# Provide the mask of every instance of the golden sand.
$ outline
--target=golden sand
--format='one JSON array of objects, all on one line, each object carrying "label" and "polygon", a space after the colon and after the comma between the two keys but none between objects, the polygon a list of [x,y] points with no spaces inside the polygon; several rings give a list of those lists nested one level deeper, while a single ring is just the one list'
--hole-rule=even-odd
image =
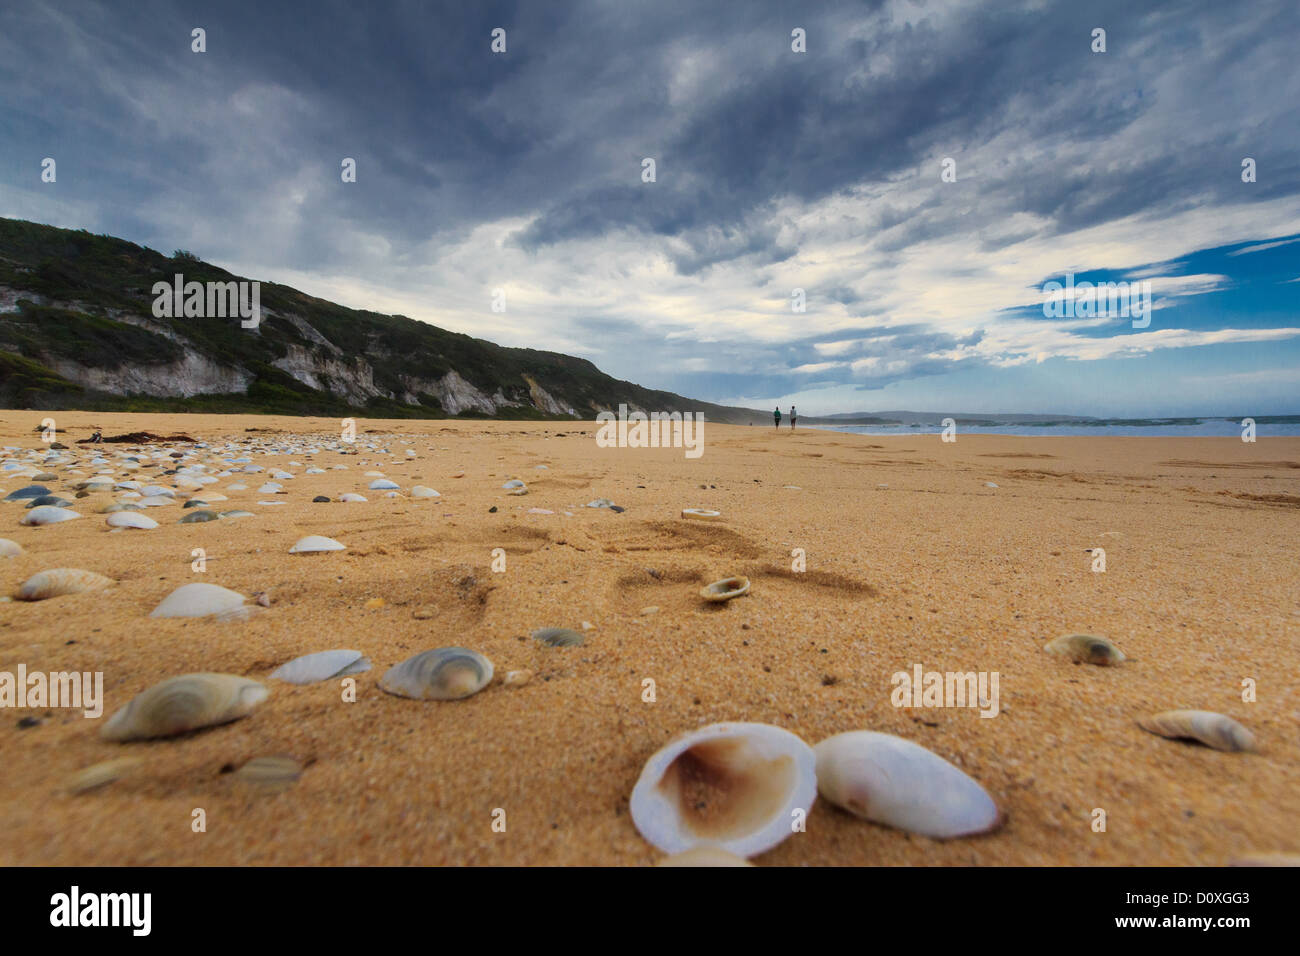
[{"label": "golden sand", "polygon": [[[1060,437],[863,437],[820,431],[707,425],[701,459],[674,449],[598,449],[594,424],[359,420],[358,439],[387,434],[392,455],[315,456],[328,473],[286,480],[285,506],[257,506],[260,472],[218,508],[247,507],[256,517],[179,526],[180,506],[148,509],[159,529],[113,532],[83,499],[81,520],[39,528],[18,526],[22,503],[0,503],[0,532],[27,550],[0,563],[0,590],[11,595],[30,574],[52,567],[84,567],[117,580],[107,591],[0,605],[0,671],[103,671],[106,717],[152,683],[185,671],[222,671],[266,681],[272,697],[241,721],[167,741],[112,745],[80,711],[51,710],[38,726],[18,727],[32,711],[0,710],[0,864],[649,864],[661,858],[630,822],[627,799],[647,757],[680,731],[720,720],[765,721],[813,742],[852,728],[886,731],[925,745],[979,780],[1007,815],[1005,827],[985,837],[938,842],[860,821],[819,800],[806,828],[755,861],[761,865],[1004,864],[1216,865],[1251,852],[1300,852],[1300,596],[1296,560],[1300,507],[1300,439]],[[283,432],[338,434],[337,420],[59,412],[60,441],[129,431],[184,432],[211,442]],[[477,649],[496,664],[494,684],[463,702],[422,702],[387,696],[377,685],[386,668],[426,648],[457,644]],[[975,709],[903,709],[890,705],[892,673],[924,670],[1000,672],[1001,714],[983,720]],[[1230,714],[1257,735],[1260,754],[1224,753],[1143,733],[1136,719],[1179,707]],[[270,598],[270,607],[244,622],[150,619],[147,614],[174,588],[198,580]],[[375,668],[357,677],[357,702],[344,703],[338,681],[295,687],[266,677],[293,656],[337,647],[363,650]],[[1044,642],[1071,630],[1108,635],[1129,658],[1116,668],[1074,664],[1043,651]],[[295,757],[306,769],[289,787],[263,788],[228,770],[268,755]],[[38,447],[41,412],[0,412],[0,444]],[[436,487],[441,499],[390,499],[366,488],[372,468],[401,484]],[[122,756],[141,758],[103,786],[71,794],[76,773]],[[750,577],[752,593],[720,605],[701,601],[700,586],[736,573]],[[580,628],[592,623],[581,648],[546,648],[527,636],[541,626]],[[339,539],[346,552],[296,557],[288,548],[308,533]],[[683,507],[719,509],[722,522],[683,520]],[[368,496],[367,504],[310,503],[349,490]],[[580,507],[595,497],[610,497],[625,513]],[[518,476],[530,494],[510,497],[499,486]],[[207,573],[191,571],[192,548],[207,551]],[[1242,679],[1257,681],[1258,702],[1242,702]],[[505,687],[507,671],[532,671],[531,681]],[[1094,547],[1106,549],[1106,573],[1092,572]],[[792,571],[792,549],[805,549],[807,571]],[[1107,811],[1106,832],[1093,832],[1094,808]],[[494,548],[505,549],[506,571],[491,571]],[[206,833],[191,830],[196,807],[205,811]],[[643,702],[643,679],[655,681],[656,702]],[[0,476],[4,494],[30,482]],[[270,471],[291,459],[253,457]]]}]

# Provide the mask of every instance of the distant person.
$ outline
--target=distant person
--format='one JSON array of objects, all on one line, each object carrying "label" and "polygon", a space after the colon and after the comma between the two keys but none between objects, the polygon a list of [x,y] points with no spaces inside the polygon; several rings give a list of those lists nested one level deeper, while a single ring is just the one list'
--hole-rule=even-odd
[{"label": "distant person", "polygon": [[774,410],[774,417],[775,427],[779,430],[780,423],[781,419],[781,413],[778,406]]},{"label": "distant person", "polygon": [[790,423],[792,431],[795,429],[795,425],[797,420],[797,416],[796,409],[794,405],[792,405],[790,411]]}]

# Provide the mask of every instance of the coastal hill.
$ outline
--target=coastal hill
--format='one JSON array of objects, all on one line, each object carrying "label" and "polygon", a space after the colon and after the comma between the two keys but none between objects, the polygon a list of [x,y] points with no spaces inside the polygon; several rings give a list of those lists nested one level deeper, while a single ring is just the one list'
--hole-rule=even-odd
[{"label": "coastal hill", "polygon": [[764,413],[701,402],[612,378],[587,360],[554,352],[507,347],[400,316],[351,309],[275,283],[260,283],[261,321],[256,329],[242,328],[238,317],[155,318],[153,285],[182,273],[186,282],[239,282],[242,278],[180,250],[170,256],[117,238],[0,217],[0,407],[121,411],[161,411],[429,418],[592,419],[597,412],[626,403],[631,410],[701,412],[709,421],[746,423]]}]

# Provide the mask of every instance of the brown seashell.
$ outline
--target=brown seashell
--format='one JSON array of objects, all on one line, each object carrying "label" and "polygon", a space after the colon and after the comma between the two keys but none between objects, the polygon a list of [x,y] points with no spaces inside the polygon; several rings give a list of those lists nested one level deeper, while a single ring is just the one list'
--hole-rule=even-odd
[{"label": "brown seashell", "polygon": [[140,693],[108,720],[100,732],[105,739],[122,742],[168,736],[232,721],[247,715],[270,694],[267,688],[256,681],[234,675],[200,672],[169,678]]},{"label": "brown seashell", "polygon": [[1222,714],[1200,710],[1176,710],[1163,712],[1152,717],[1137,720],[1139,727],[1153,734],[1172,739],[1187,739],[1194,740],[1214,749],[1231,752],[1252,752],[1258,750],[1254,735],[1238,722]]},{"label": "brown seashell", "polygon": [[1045,645],[1044,649],[1050,653],[1079,662],[1089,663],[1101,666],[1114,666],[1126,660],[1126,656],[1110,641],[1102,636],[1083,634],[1069,634],[1057,638]]}]

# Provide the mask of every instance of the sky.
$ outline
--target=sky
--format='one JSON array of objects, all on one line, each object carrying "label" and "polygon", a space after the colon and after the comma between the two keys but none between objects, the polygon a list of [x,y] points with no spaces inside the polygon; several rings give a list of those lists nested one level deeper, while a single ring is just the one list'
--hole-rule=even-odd
[{"label": "sky", "polygon": [[[709,401],[763,408],[796,403],[803,415],[894,409],[1054,413],[1123,417],[1300,414],[1300,4],[1286,0],[1247,3],[1017,0],[994,2],[591,0],[572,2],[150,2],[88,4],[30,1],[0,6],[0,215],[122,237],[163,252],[185,249],[243,276],[285,284],[357,308],[396,313],[496,342],[581,355],[617,377]],[[1046,315],[1044,285],[1074,281],[1150,282],[1149,325],[1116,315]],[[41,181],[44,158],[56,159],[56,182]],[[356,182],[343,182],[343,159],[355,159]],[[491,50],[495,29],[505,30],[505,52]],[[205,52],[193,51],[194,29],[204,29]]]}]

